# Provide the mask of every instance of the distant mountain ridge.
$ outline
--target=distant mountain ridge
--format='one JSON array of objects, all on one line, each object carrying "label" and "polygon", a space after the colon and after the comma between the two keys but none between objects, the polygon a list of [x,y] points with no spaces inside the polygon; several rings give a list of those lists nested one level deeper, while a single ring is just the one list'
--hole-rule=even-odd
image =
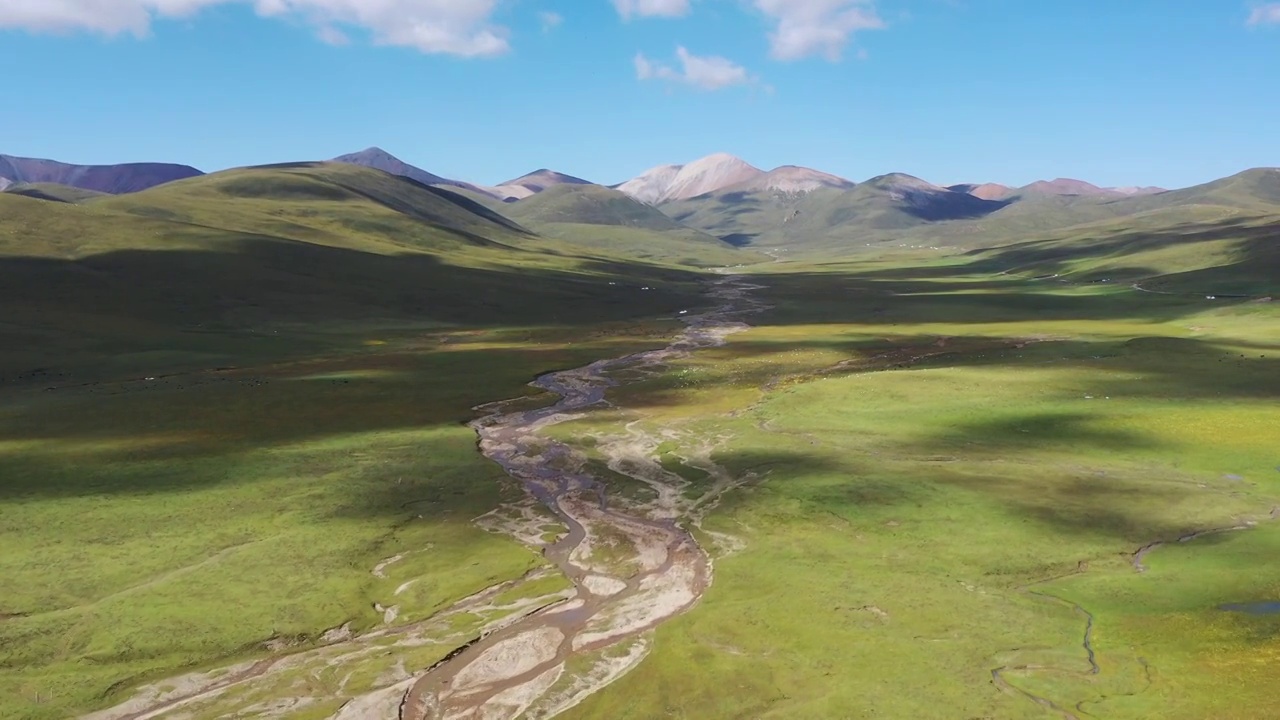
[{"label": "distant mountain ridge", "polygon": [[1092,197],[1132,197],[1167,192],[1163,187],[1101,187],[1085,181],[1067,178],[1058,178],[1054,180],[1035,182],[1020,188],[1016,188],[994,183],[951,185],[949,189],[990,200],[1001,200],[1016,196],[1069,196]]},{"label": "distant mountain ridge", "polygon": [[1164,188],[1152,186],[1142,187],[1130,186],[1128,187],[1115,187],[1107,189],[1125,196],[1135,196],[1155,194],[1169,191]]},{"label": "distant mountain ridge", "polygon": [[203,175],[202,171],[190,166],[164,163],[131,163],[111,165],[77,165],[42,159],[0,155],[0,189],[16,184],[38,184],[49,183],[110,194],[121,194],[137,192],[177,180]]},{"label": "distant mountain ridge", "polygon": [[684,165],[664,165],[653,168],[632,179],[619,184],[615,188],[642,202],[655,205],[688,199],[720,192],[752,192],[769,191],[785,193],[806,193],[822,188],[850,189],[854,183],[830,174],[797,166],[783,166],[767,172],[755,167],[735,156],[723,153],[717,153]]},{"label": "distant mountain ridge", "polygon": [[521,200],[561,184],[589,185],[588,181],[544,168],[495,186],[484,186],[444,177],[407,163],[379,147],[371,147],[361,151],[338,156],[330,161],[371,168],[412,179],[426,185],[457,188],[481,195],[491,199],[507,202]]},{"label": "distant mountain ridge", "polygon": [[1049,181],[1038,181],[1018,189],[1020,193],[1030,193],[1052,195],[1081,195],[1085,196],[1106,195],[1109,191],[1085,181],[1066,178],[1059,178]]},{"label": "distant mountain ridge", "polygon": [[656,208],[641,202],[617,190],[585,182],[575,183],[561,183],[504,208],[506,214],[518,222],[535,227],[546,223],[566,223],[634,227],[657,231],[668,231],[680,229],[680,225]]},{"label": "distant mountain ridge", "polygon": [[[1040,181],[1017,189],[993,183],[941,186],[905,173],[888,173],[858,183],[812,169],[787,165],[766,172],[730,154],[711,155],[688,164],[660,166],[612,188],[544,167],[493,187],[460,182],[413,166],[380,149],[371,148],[326,162],[287,163],[244,174],[221,174],[206,183],[199,170],[187,166],[142,163],[110,166],[79,166],[0,155],[0,195],[11,204],[19,196],[54,204],[106,209],[123,207],[133,198],[98,197],[162,185],[146,194],[153,199],[207,197],[211,203],[238,197],[279,200],[282,208],[296,196],[327,200],[351,195],[341,188],[349,179],[356,195],[378,187],[390,208],[401,208],[406,197],[425,208],[429,199],[408,187],[425,190],[448,204],[431,203],[439,217],[401,211],[400,223],[419,219],[475,240],[495,234],[512,235],[517,246],[533,236],[610,254],[621,249],[657,260],[708,261],[738,257],[728,247],[799,253],[836,253],[879,246],[917,248],[963,247],[973,249],[1069,232],[1085,235],[1100,227],[1165,227],[1198,222],[1249,222],[1258,217],[1280,216],[1280,170],[1260,167],[1194,187],[1168,191],[1151,187],[1108,188],[1068,178]],[[178,207],[165,205],[163,210],[177,219]],[[405,225],[398,233],[417,233],[416,226]],[[452,228],[452,216],[467,220]]]},{"label": "distant mountain ridge", "polygon": [[734,156],[723,153],[717,153],[683,165],[667,165],[654,168],[633,179],[620,184],[616,189],[640,201],[655,205],[667,201],[688,199],[754,180],[764,175],[763,171]]},{"label": "distant mountain ridge", "polygon": [[802,194],[825,188],[844,190],[852,189],[856,183],[837,176],[803,167],[787,165],[777,168],[750,180],[723,189],[722,191],[753,191],[776,192],[787,194]]}]

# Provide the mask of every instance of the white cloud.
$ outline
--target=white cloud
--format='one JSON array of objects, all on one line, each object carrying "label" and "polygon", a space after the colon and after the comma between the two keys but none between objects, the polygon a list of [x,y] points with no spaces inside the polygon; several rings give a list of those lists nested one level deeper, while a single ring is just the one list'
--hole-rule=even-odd
[{"label": "white cloud", "polygon": [[653,61],[642,54],[637,54],[634,59],[637,78],[641,80],[662,80],[683,83],[706,90],[715,90],[738,85],[752,85],[758,82],[744,67],[725,58],[716,56],[696,56],[683,47],[678,47],[676,52],[680,65],[679,69],[663,63]]},{"label": "white cloud", "polygon": [[671,68],[664,66],[656,65],[640,52],[635,57],[633,62],[636,70],[637,78],[643,81],[657,78],[670,79],[675,79],[675,72]]},{"label": "white cloud", "polygon": [[1280,2],[1272,2],[1255,6],[1252,11],[1248,21],[1248,26],[1275,25],[1280,25]]},{"label": "white cloud", "polygon": [[298,17],[314,24],[322,40],[332,42],[347,38],[339,26],[366,30],[376,44],[409,47],[425,53],[440,53],[471,57],[499,55],[507,51],[506,29],[490,22],[498,0],[0,0],[0,28],[16,28],[39,32],[87,31],[111,35],[126,33],[142,36],[148,33],[153,19],[189,16],[210,5],[249,4],[263,17]]},{"label": "white cloud", "polygon": [[690,11],[690,0],[612,0],[614,6],[623,19],[629,20],[633,17],[682,17]]},{"label": "white cloud", "polygon": [[830,61],[838,60],[852,35],[859,31],[882,29],[887,26],[877,13],[874,0],[754,0],[756,8],[776,22],[776,28],[770,35],[772,57],[779,60],[795,60],[819,54]]},{"label": "white cloud", "polygon": [[153,13],[173,17],[185,16],[223,0],[3,0],[0,4],[0,27],[24,29],[39,32],[56,32],[82,29],[112,35],[128,32],[138,35],[144,35],[148,30]]},{"label": "white cloud", "polygon": [[335,27],[326,25],[320,27],[317,31],[317,37],[323,42],[330,45],[339,46],[344,46],[350,44],[350,38],[343,32]]},{"label": "white cloud", "polygon": [[563,22],[563,18],[559,13],[548,11],[543,11],[538,14],[539,21],[543,32],[548,32],[560,26]]}]

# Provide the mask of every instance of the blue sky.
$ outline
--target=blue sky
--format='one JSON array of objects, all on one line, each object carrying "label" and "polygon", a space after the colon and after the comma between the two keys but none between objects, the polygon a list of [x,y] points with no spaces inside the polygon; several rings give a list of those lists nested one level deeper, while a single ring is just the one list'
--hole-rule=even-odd
[{"label": "blue sky", "polygon": [[1105,185],[1186,186],[1280,160],[1280,3],[1225,0],[450,0],[3,0],[0,4],[0,60],[7,69],[0,112],[0,152],[86,163],[156,160],[188,163],[209,171],[240,165],[328,157],[376,145],[434,173],[490,185],[544,166],[604,183],[619,182],[652,166],[728,151],[766,169],[786,163],[810,166],[857,180],[897,170],[942,183],[993,181],[1016,185],[1065,175]]}]

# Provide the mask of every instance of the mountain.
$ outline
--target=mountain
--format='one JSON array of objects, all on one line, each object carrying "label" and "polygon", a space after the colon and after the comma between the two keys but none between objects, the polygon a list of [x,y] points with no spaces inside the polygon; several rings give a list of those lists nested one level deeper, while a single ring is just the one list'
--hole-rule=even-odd
[{"label": "mountain", "polygon": [[868,180],[846,195],[851,198],[858,198],[867,211],[864,216],[878,216],[877,226],[887,228],[905,227],[923,222],[936,222],[983,217],[1006,207],[1006,202],[986,200],[967,193],[954,191],[903,173],[893,173]]},{"label": "mountain", "polygon": [[677,262],[693,266],[722,266],[761,261],[761,257],[735,249],[718,238],[676,222],[656,207],[639,201],[617,190],[596,185],[563,183],[548,188],[523,200],[505,205],[501,211],[512,219],[544,236],[566,242],[583,251],[606,250],[657,263]]},{"label": "mountain", "polygon": [[[77,205],[0,192],[0,299],[7,321],[0,324],[1,378],[36,366],[31,358],[47,354],[58,359],[56,367],[86,382],[117,371],[125,353],[140,365],[137,377],[179,367],[209,368],[226,365],[233,352],[307,352],[324,347],[336,334],[352,333],[351,346],[396,327],[450,324],[473,326],[539,325],[557,321],[616,319],[667,313],[697,302],[702,295],[695,277],[678,268],[656,268],[606,248],[585,252],[570,243],[540,237],[452,192],[371,169],[335,163],[300,163],[232,170],[174,182],[134,194],[102,197]],[[643,285],[656,288],[642,297],[633,288]],[[282,342],[290,332],[300,332],[296,341]],[[700,254],[687,249],[673,259]]]},{"label": "mountain", "polygon": [[952,185],[947,189],[962,192],[987,200],[1004,200],[1014,196],[1072,196],[1095,197],[1130,197],[1155,194],[1165,192],[1165,188],[1153,187],[1099,187],[1083,181],[1062,178],[1052,181],[1040,181],[1018,189],[995,183]]},{"label": "mountain", "polygon": [[1214,206],[1237,209],[1257,213],[1280,213],[1280,168],[1255,168],[1228,177],[1187,188],[1119,199],[1115,204],[1138,212],[1180,206]]},{"label": "mountain", "polygon": [[409,178],[425,185],[455,187],[492,196],[497,196],[491,189],[460,181],[445,178],[404,162],[381,148],[373,147],[360,151],[333,158],[332,162],[355,165],[383,171],[391,174]]},{"label": "mountain", "polygon": [[1225,225],[1254,222],[1258,217],[1280,216],[1280,169],[1258,168],[1200,185],[1177,190],[1128,196],[1117,193],[1082,195],[1017,194],[1002,208],[988,215],[957,222],[938,223],[905,231],[897,238],[901,243],[958,246],[977,248],[1024,242],[1033,237],[1047,241],[1064,238],[1084,239],[1142,232],[1158,232],[1177,226],[1194,227],[1215,223]]},{"label": "mountain", "polygon": [[165,220],[342,246],[370,233],[380,235],[380,242],[420,249],[466,245],[520,245],[532,234],[507,218],[482,205],[443,188],[425,185],[413,179],[348,164],[303,162],[235,169],[161,186],[139,194],[94,200],[89,207],[155,217]]},{"label": "mountain", "polygon": [[1038,195],[1066,195],[1089,196],[1118,196],[1122,194],[1116,191],[1100,187],[1084,181],[1065,178],[1060,178],[1050,181],[1038,181],[1018,189],[1016,192],[1023,194]]},{"label": "mountain", "polygon": [[995,183],[985,183],[981,184],[964,184],[949,186],[947,189],[957,192],[966,193],[985,200],[1004,200],[1014,193],[1013,188],[1003,185]]},{"label": "mountain", "polygon": [[1008,202],[986,200],[932,184],[910,175],[895,173],[874,178],[862,183],[817,188],[803,194],[791,195],[770,191],[724,191],[661,205],[661,209],[676,221],[714,235],[736,245],[787,247],[845,247],[890,239],[914,228],[923,226],[934,227],[952,221],[985,217],[1006,207]]},{"label": "mountain", "polygon": [[659,231],[682,229],[680,225],[656,208],[641,202],[617,190],[591,184],[566,184],[551,186],[545,190],[504,208],[504,213],[513,220],[534,228],[550,223],[572,223],[635,227]]},{"label": "mountain", "polygon": [[1107,190],[1127,196],[1136,196],[1156,194],[1166,192],[1168,189],[1157,187],[1137,187],[1131,186],[1129,187],[1116,187],[1106,188]]},{"label": "mountain", "polygon": [[632,179],[613,187],[643,203],[656,204],[663,200],[669,189],[684,166],[680,165],[666,165],[653,168]]},{"label": "mountain", "polygon": [[729,154],[716,154],[701,159],[682,167],[665,193],[664,200],[677,200],[695,197],[759,178],[764,172]]},{"label": "mountain", "polygon": [[724,189],[720,192],[773,192],[785,194],[803,194],[826,188],[845,190],[853,188],[855,183],[833,175],[810,169],[796,166],[783,166]]},{"label": "mountain", "polygon": [[685,165],[666,165],[657,167],[614,187],[642,202],[654,205],[685,200],[711,194],[768,192],[786,194],[803,194],[822,189],[848,190],[855,186],[853,182],[830,174],[798,166],[782,166],[766,172],[728,154],[715,154]]},{"label": "mountain", "polygon": [[542,192],[546,189],[562,185],[591,185],[589,181],[579,178],[547,169],[541,169],[515,179],[504,182],[493,189],[497,195],[503,198],[523,199]]},{"label": "mountain", "polygon": [[654,204],[691,198],[710,193],[761,178],[767,173],[736,157],[722,153],[708,156],[686,165],[671,165],[654,168],[631,180],[623,183],[615,188],[643,202]]},{"label": "mountain", "polygon": [[5,186],[21,183],[35,184],[50,183],[110,194],[119,194],[136,192],[177,180],[202,175],[201,171],[189,166],[159,163],[134,163],[111,165],[75,165],[49,160],[0,155],[0,174]]}]

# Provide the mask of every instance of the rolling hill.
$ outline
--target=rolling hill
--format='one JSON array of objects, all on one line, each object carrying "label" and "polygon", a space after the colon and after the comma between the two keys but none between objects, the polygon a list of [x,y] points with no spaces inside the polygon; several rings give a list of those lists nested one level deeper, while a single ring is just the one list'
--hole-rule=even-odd
[{"label": "rolling hill", "polygon": [[1122,194],[1113,190],[1096,186],[1085,181],[1067,178],[1058,178],[1050,181],[1037,181],[1017,189],[1014,193],[1022,195],[1040,195],[1103,196],[1118,196]]},{"label": "rolling hill", "polygon": [[613,189],[591,184],[561,184],[502,208],[509,217],[544,235],[572,243],[586,250],[611,249],[629,256],[657,262],[677,262],[700,267],[757,262],[763,258],[741,251],[713,236],[680,224],[659,210]]},{"label": "rolling hill", "polygon": [[504,182],[492,189],[503,199],[523,199],[551,188],[563,185],[591,185],[589,181],[579,178],[547,169],[541,169],[515,179]]},{"label": "rolling hill", "polygon": [[1280,214],[1280,170],[1259,168],[1208,183],[1179,190],[1129,196],[1099,195],[1035,195],[1018,197],[1006,207],[986,217],[965,223],[948,223],[904,236],[903,242],[928,242],[939,244],[977,246],[1013,243],[1029,239],[1073,236],[1129,218],[1135,226],[1152,228],[1184,224],[1193,225]]},{"label": "rolling hill", "polygon": [[1147,210],[1165,207],[1192,205],[1216,205],[1250,211],[1273,212],[1280,204],[1280,168],[1254,168],[1234,175],[1197,186],[1136,197],[1121,201],[1125,207]]},{"label": "rolling hill", "polygon": [[529,236],[528,231],[488,208],[442,188],[425,185],[408,178],[337,163],[299,163],[232,170],[158,188],[141,195],[101,199],[93,207],[191,224],[260,233],[266,231],[276,236],[342,246],[371,237],[389,245],[438,250],[451,243],[471,245],[513,244]]},{"label": "rolling hill", "polygon": [[[539,554],[476,525],[524,496],[485,451],[510,452],[531,477],[593,478],[599,485],[566,494],[590,512],[609,572],[635,579],[630,535],[610,535],[597,501],[637,514],[642,531],[676,527],[659,489],[716,527],[747,537],[687,624],[640,648],[651,658],[585,709],[591,717],[660,716],[683,681],[691,717],[774,709],[794,717],[865,714],[868,692],[879,716],[928,717],[941,706],[900,669],[925,666],[943,702],[969,716],[1034,717],[1049,706],[991,686],[996,659],[1038,694],[1037,668],[1068,678],[1060,697],[1150,699],[1192,678],[1213,694],[1247,667],[1261,709],[1271,702],[1253,631],[1223,654],[1222,601],[1267,596],[1254,559],[1274,557],[1275,541],[1243,554],[1227,542],[1190,545],[1231,555],[1248,590],[1200,600],[1196,616],[1166,570],[1190,528],[1230,527],[1257,516],[1257,531],[1212,534],[1239,543],[1263,535],[1275,498],[1248,497],[1273,470],[1275,306],[1260,302],[1280,278],[1280,170],[1258,169],[1185,190],[1145,195],[1034,193],[993,200],[896,172],[856,184],[805,168],[783,167],[656,207],[622,192],[543,170],[513,181],[531,194],[508,204],[470,187],[422,181],[349,162],[242,167],[117,196],[47,183],[14,185],[0,195],[0,373],[8,526],[5,559],[13,591],[2,595],[0,715],[63,719],[129,700],[138,684],[157,683],[118,715],[248,716],[283,712],[364,717],[366,690],[398,712],[409,676],[449,656],[482,662],[495,645],[454,649],[506,622],[542,621],[566,585]],[[572,422],[537,440],[522,423],[478,446],[472,424],[482,403],[512,397],[530,401],[488,405],[496,413],[538,407]],[[1218,664],[1164,649],[1160,657],[1115,639],[1130,621],[1146,634],[1200,628]],[[706,306],[710,279],[745,297],[701,318],[658,367],[632,354],[669,343],[679,311]],[[572,391],[585,402],[616,381],[595,415],[522,385],[547,370],[590,365]],[[729,161],[668,178],[662,193],[723,184],[742,168]],[[785,261],[750,269],[750,284],[693,269],[757,262],[756,246]],[[874,672],[834,701],[831,669]],[[1131,601],[1135,586],[1175,597],[1174,613]],[[730,677],[746,700],[735,706],[700,691]],[[1094,598],[1044,602],[1056,583],[1098,582],[1073,586]],[[778,704],[777,679],[791,673],[804,703]],[[1092,618],[1109,633],[1090,676]],[[848,601],[851,572],[883,581]],[[1159,537],[1168,541],[1144,576],[1133,569]],[[532,534],[553,543],[548,518],[532,516]],[[725,650],[711,663],[688,663],[713,642]],[[190,677],[207,668],[210,686],[192,696]],[[716,349],[702,340],[746,328]]]},{"label": "rolling hill", "polygon": [[1020,188],[1015,188],[995,183],[949,185],[950,190],[967,193],[983,199],[992,200],[1004,200],[1012,197],[1061,196],[1106,197],[1114,198],[1147,195],[1165,192],[1163,188],[1149,186],[1145,187],[1100,187],[1084,181],[1061,178],[1051,181],[1039,181]]},{"label": "rolling hill", "polygon": [[443,177],[406,163],[383,149],[376,147],[371,147],[364,150],[339,156],[330,160],[333,162],[355,165],[383,171],[391,174],[409,178],[425,185],[463,188],[469,191],[495,197],[495,193],[489,189],[476,185]]},{"label": "rolling hill", "polygon": [[845,190],[834,187],[820,187],[804,194],[790,194],[773,191],[729,192],[708,195],[662,206],[662,210],[678,221],[722,238],[736,245],[786,247],[794,251],[837,248],[882,241],[917,226],[986,216],[1005,207],[1005,202],[990,201],[928,183],[912,176],[897,173],[877,177]]},{"label": "rolling hill", "polygon": [[56,184],[104,193],[119,194],[136,192],[177,180],[202,175],[201,171],[189,166],[163,163],[133,163],[110,165],[74,165],[50,160],[0,155],[0,178],[4,179],[6,185],[19,184]]},{"label": "rolling hill", "polygon": [[78,203],[102,196],[106,193],[52,183],[17,183],[0,188],[0,192],[7,192],[13,194],[51,201],[71,203]]},{"label": "rolling hill", "polygon": [[1144,228],[1181,223],[1193,224],[1280,214],[1280,171],[1262,168],[1181,190],[1155,192],[1146,187],[1129,195],[1073,182],[1056,185],[1058,192],[1013,190],[997,201],[979,195],[1001,197],[1003,185],[959,185],[945,188],[899,173],[877,177],[844,191],[824,187],[793,198],[778,192],[719,192],[659,206],[676,221],[704,231],[737,245],[784,248],[791,254],[815,253],[825,255],[887,243],[911,247],[989,247],[1026,240],[1077,235],[1095,225],[1141,216]]},{"label": "rolling hill", "polygon": [[980,268],[1010,271],[1025,277],[1050,278],[1057,282],[1077,284],[1092,283],[1134,285],[1147,292],[1223,297],[1274,295],[1280,288],[1280,207],[1266,215],[1206,215],[1202,206],[1172,206],[1055,231],[1042,238],[1022,238],[1012,244],[970,251]]},{"label": "rolling hill", "polygon": [[[705,304],[703,275],[541,237],[455,193],[356,165],[302,163],[232,170],[183,180],[129,195],[99,197],[77,204],[0,192],[0,384],[3,396],[4,593],[0,593],[0,717],[81,718],[151,676],[263,653],[261,641],[279,634],[303,643],[323,636],[331,612],[345,622],[368,609],[363,554],[405,531],[430,552],[430,600],[398,600],[431,611],[504,578],[515,580],[541,565],[531,552],[491,538],[470,520],[499,502],[501,470],[478,455],[469,422],[478,404],[535,392],[524,384],[545,372],[664,346],[677,311]],[[44,639],[68,640],[105,647],[91,671]],[[21,687],[60,687],[57,701],[34,705]],[[444,511],[404,508],[431,496],[445,499]],[[193,592],[172,594],[176,583],[193,580]],[[281,582],[290,571],[308,580]]]},{"label": "rolling hill", "polygon": [[[591,249],[537,236],[512,221],[457,194],[378,171],[345,164],[299,164],[240,169],[184,180],[130,195],[99,197],[77,205],[0,192],[0,298],[7,310],[0,337],[6,348],[33,347],[33,332],[44,338],[41,353],[62,347],[60,364],[70,369],[100,367],[102,353],[148,352],[189,353],[197,361],[210,345],[206,333],[223,333],[232,347],[250,343],[266,329],[303,324],[334,327],[352,323],[416,323],[513,324],[648,314],[691,302],[697,287],[679,284],[689,274],[625,259],[608,248]],[[673,288],[670,297],[657,293],[642,303],[611,284],[623,272],[629,281]],[[24,351],[6,355],[11,370],[36,362]]]},{"label": "rolling hill", "polygon": [[633,227],[659,231],[681,230],[680,225],[656,208],[638,201],[617,190],[589,184],[561,184],[549,188],[518,202],[505,206],[506,216],[533,227],[550,223],[573,223]]},{"label": "rolling hill", "polygon": [[719,193],[738,192],[768,192],[786,195],[799,195],[822,189],[848,190],[854,187],[855,183],[827,173],[797,166],[782,166],[740,183],[723,188]]}]

